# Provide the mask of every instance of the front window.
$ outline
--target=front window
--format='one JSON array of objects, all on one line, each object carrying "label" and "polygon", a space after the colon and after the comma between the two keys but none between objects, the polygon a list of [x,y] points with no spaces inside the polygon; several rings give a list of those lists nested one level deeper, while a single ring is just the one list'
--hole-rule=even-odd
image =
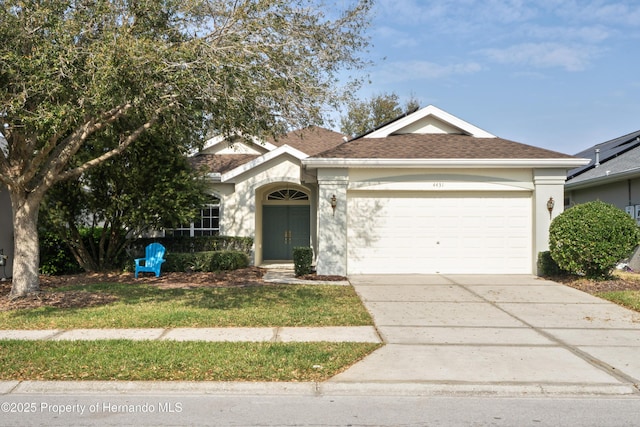
[{"label": "front window", "polygon": [[218,235],[220,231],[219,218],[220,220],[220,200],[214,197],[209,202],[201,208],[199,217],[189,224],[183,224],[173,230],[173,236],[186,236],[190,237],[203,236],[211,236]]}]

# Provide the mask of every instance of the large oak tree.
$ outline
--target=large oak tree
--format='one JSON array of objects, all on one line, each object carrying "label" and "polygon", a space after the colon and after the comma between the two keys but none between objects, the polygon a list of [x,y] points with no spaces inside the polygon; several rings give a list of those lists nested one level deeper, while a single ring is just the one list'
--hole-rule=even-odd
[{"label": "large oak tree", "polygon": [[[323,125],[323,107],[336,106],[352,88],[337,83],[344,70],[362,67],[360,53],[368,44],[363,32],[369,19],[370,0],[358,0],[341,10],[314,0],[0,0],[0,119],[5,140],[0,142],[0,183],[8,188],[12,205],[15,242],[13,268],[12,298],[38,291],[38,208],[49,188],[61,181],[79,177],[90,169],[119,154],[160,121],[192,124],[217,133],[261,136],[311,124]],[[111,145],[96,144],[92,156],[79,164],[75,155],[96,136],[115,128],[119,130]],[[193,111],[203,111],[195,124]]]}]

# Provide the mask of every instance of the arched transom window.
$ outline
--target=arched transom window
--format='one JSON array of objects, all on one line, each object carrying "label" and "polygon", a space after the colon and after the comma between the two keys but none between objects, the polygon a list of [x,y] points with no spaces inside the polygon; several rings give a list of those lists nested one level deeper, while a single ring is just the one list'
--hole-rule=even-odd
[{"label": "arched transom window", "polygon": [[309,195],[301,191],[293,189],[282,189],[269,193],[267,196],[267,200],[272,201],[309,201]]}]

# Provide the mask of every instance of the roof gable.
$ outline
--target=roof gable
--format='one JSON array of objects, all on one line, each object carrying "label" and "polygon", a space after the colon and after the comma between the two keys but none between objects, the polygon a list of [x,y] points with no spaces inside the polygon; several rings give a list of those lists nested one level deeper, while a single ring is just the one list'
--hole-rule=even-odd
[{"label": "roof gable", "polygon": [[478,138],[496,138],[492,134],[446,112],[432,105],[430,105],[389,123],[363,136],[365,138],[384,138],[392,135],[411,134],[459,134],[471,136]]},{"label": "roof gable", "polygon": [[191,164],[197,168],[202,167],[207,169],[211,175],[221,176],[223,181],[231,179],[279,156],[286,154],[299,160],[337,146],[344,142],[342,135],[336,132],[318,127],[314,126],[307,128],[290,132],[280,138],[269,141],[262,141],[255,139],[248,141],[244,138],[237,137],[233,138],[215,137],[208,140],[203,150],[190,157]]},{"label": "roof gable", "polygon": [[567,169],[584,164],[588,161],[565,154],[499,138],[434,106],[429,106],[391,122],[362,136],[304,160],[303,164],[308,168],[329,167],[412,167],[418,166],[445,167],[559,167]]},{"label": "roof gable", "polygon": [[271,143],[253,138],[249,140],[239,137],[227,137],[217,136],[206,141],[202,150],[195,155],[261,155],[267,152],[275,150],[278,147]]}]

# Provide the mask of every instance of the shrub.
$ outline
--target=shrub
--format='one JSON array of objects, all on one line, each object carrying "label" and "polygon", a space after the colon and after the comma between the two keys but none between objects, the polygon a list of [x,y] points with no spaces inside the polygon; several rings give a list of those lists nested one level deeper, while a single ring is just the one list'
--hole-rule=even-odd
[{"label": "shrub", "polygon": [[184,253],[167,253],[165,256],[166,261],[161,268],[168,272],[172,271],[179,272],[189,271],[210,272],[232,270],[242,268],[246,268],[249,264],[249,260],[247,256],[244,252],[236,251],[208,251],[204,252]]},{"label": "shrub", "polygon": [[542,276],[560,276],[568,273],[559,267],[557,263],[552,257],[550,251],[539,252],[538,261],[538,270]]},{"label": "shrub", "polygon": [[148,244],[156,242],[163,244],[168,252],[177,253],[188,253],[214,251],[241,251],[250,254],[253,246],[253,239],[249,237],[225,236],[217,235],[215,236],[198,236],[194,237],[184,236],[170,236],[155,238],[144,238],[136,239],[131,245],[132,251],[144,253],[144,249]]},{"label": "shrub", "polygon": [[312,268],[313,252],[310,247],[294,247],[293,251],[294,271],[296,276],[301,276],[312,273]]},{"label": "shrub", "polygon": [[574,206],[554,219],[550,227],[550,250],[552,258],[556,261],[559,267],[571,273],[583,274],[592,278],[602,278],[607,277],[618,262],[628,256],[640,240],[640,232],[634,220],[623,211],[612,205],[597,201]]},{"label": "shrub", "polygon": [[235,270],[241,268],[246,268],[249,264],[249,260],[247,256],[244,252],[236,251],[218,251],[210,253],[212,254],[209,263],[209,271],[220,271]]},{"label": "shrub", "polygon": [[40,273],[47,275],[61,275],[78,273],[82,270],[73,256],[66,243],[54,232],[44,230],[40,230],[39,236],[40,262]]}]

